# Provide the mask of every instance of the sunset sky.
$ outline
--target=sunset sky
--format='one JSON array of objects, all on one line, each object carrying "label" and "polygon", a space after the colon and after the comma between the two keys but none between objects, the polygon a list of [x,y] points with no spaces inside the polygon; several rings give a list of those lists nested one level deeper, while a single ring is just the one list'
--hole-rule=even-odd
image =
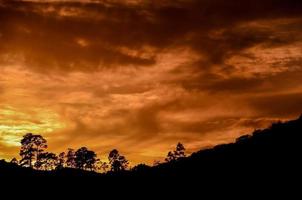
[{"label": "sunset sky", "polygon": [[25,133],[30,132],[43,135],[48,141],[49,150],[57,153],[70,147],[75,148],[85,146],[97,152],[101,159],[106,159],[109,151],[116,148],[134,164],[142,162],[152,164],[154,160],[162,160],[177,142],[182,142],[187,149],[188,153],[218,144],[233,141],[236,137],[250,132],[257,128],[263,128],[277,120],[285,120],[298,117],[302,112],[302,0],[119,0],[0,0],[0,158],[10,159],[19,154],[20,140]]}]

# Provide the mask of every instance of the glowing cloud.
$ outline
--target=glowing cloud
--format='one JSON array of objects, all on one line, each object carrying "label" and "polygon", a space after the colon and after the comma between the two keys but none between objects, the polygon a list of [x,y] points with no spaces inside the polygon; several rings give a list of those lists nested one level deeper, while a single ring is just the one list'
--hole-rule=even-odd
[{"label": "glowing cloud", "polygon": [[47,138],[50,151],[59,152],[65,150],[69,147],[76,148],[86,146],[96,151],[104,160],[111,149],[117,148],[134,164],[140,162],[152,163],[156,159],[163,159],[167,152],[179,141],[184,143],[189,153],[198,149],[229,141],[256,128],[264,127],[276,120],[292,118],[302,113],[302,58],[302,1],[274,1],[270,0],[252,1],[197,0],[183,1],[146,1],[142,0],[66,1],[16,1],[0,0],[0,157],[10,158],[18,154],[18,142],[24,133],[31,132],[41,134]]}]

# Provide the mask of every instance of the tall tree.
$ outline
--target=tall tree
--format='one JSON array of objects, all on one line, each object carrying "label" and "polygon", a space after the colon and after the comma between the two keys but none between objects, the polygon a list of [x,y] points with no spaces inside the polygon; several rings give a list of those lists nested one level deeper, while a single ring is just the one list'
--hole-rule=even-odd
[{"label": "tall tree", "polygon": [[128,160],[123,156],[119,154],[118,150],[114,149],[109,153],[108,159],[111,166],[111,171],[118,172],[118,171],[122,171],[126,169],[127,169],[127,168],[129,164]]},{"label": "tall tree", "polygon": [[186,149],[185,148],[183,144],[182,143],[178,143],[176,147],[176,150],[174,152],[175,156],[177,159],[181,158],[186,157],[185,152]]},{"label": "tall tree", "polygon": [[167,162],[175,161],[176,159],[176,158],[173,152],[169,151],[165,160]]},{"label": "tall tree", "polygon": [[65,156],[66,158],[65,152],[61,152],[58,156],[58,158],[57,169],[61,169],[64,168],[65,162]]},{"label": "tall tree", "polygon": [[47,141],[40,135],[35,135],[31,133],[26,133],[28,134],[24,135],[22,140],[21,141],[21,146],[20,155],[22,159],[21,158],[20,164],[23,166],[31,167],[31,169],[33,165],[33,161],[37,159],[40,153],[42,153],[45,148],[47,148]]},{"label": "tall tree", "polygon": [[172,152],[170,150],[170,153],[169,151],[165,160],[167,162],[175,161],[186,156],[185,153],[185,148],[183,144],[179,143],[176,145],[176,149]]},{"label": "tall tree", "polygon": [[21,157],[20,164],[21,166],[32,167],[32,162],[34,158],[36,150],[32,141],[33,135],[32,133],[27,133],[29,134],[24,135],[22,140],[21,141],[21,146],[20,153],[19,153]]},{"label": "tall tree", "polygon": [[75,151],[73,149],[69,148],[66,155],[66,166],[69,168],[76,168],[75,157]]},{"label": "tall tree", "polygon": [[33,142],[36,147],[36,159],[38,159],[39,154],[43,152],[45,148],[46,150],[47,146],[47,142],[46,139],[45,139],[40,135],[34,135],[33,140]]},{"label": "tall tree", "polygon": [[52,170],[56,168],[58,161],[58,157],[53,153],[45,152],[38,154],[38,158],[35,164],[36,169],[47,170]]},{"label": "tall tree", "polygon": [[76,151],[75,154],[75,163],[77,168],[82,169],[88,170],[92,171],[95,167],[95,163],[97,162],[97,156],[95,152],[87,149],[86,147],[82,147]]}]

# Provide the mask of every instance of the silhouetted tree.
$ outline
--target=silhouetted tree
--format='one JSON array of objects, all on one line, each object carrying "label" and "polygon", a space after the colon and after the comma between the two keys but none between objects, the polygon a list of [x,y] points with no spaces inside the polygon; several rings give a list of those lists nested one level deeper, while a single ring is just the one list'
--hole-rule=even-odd
[{"label": "silhouetted tree", "polygon": [[104,162],[98,159],[98,160],[95,165],[95,171],[101,172],[105,172],[105,174],[108,170],[109,166],[107,163],[108,162]]},{"label": "silhouetted tree", "polygon": [[38,157],[41,152],[43,152],[44,149],[47,148],[47,141],[40,135],[34,135],[31,133],[27,133],[29,134],[24,135],[22,140],[21,141],[21,146],[20,155],[22,158],[20,162],[21,165],[23,166],[27,166],[32,168],[32,166],[34,158],[37,160]]},{"label": "silhouetted tree", "polygon": [[176,160],[175,156],[173,152],[169,151],[165,160],[165,161],[169,162],[174,161]]},{"label": "silhouetted tree", "polygon": [[69,168],[76,168],[75,157],[75,151],[73,149],[69,148],[67,153],[66,156],[66,166]]},{"label": "silhouetted tree", "polygon": [[102,162],[100,168],[101,166],[101,170],[106,173],[108,170],[109,166],[107,162]]},{"label": "silhouetted tree", "polygon": [[18,165],[18,160],[15,158],[14,158],[9,162],[16,165]]},{"label": "silhouetted tree", "polygon": [[58,160],[57,156],[53,153],[45,152],[39,154],[37,160],[35,164],[35,166],[37,169],[46,170],[52,170],[56,168]]},{"label": "silhouetted tree", "polygon": [[58,157],[57,168],[58,169],[64,168],[65,160],[65,156],[66,158],[65,153],[66,152],[61,152]]},{"label": "silhouetted tree", "polygon": [[82,169],[91,170],[91,171],[95,168],[95,164],[97,161],[97,156],[95,152],[87,149],[86,147],[82,147],[76,151],[75,154],[75,163],[77,168]]},{"label": "silhouetted tree", "polygon": [[111,166],[111,171],[112,171],[116,172],[126,170],[129,164],[129,163],[124,156],[121,156],[118,151],[119,150],[113,149],[109,154],[108,159]]},{"label": "silhouetted tree", "polygon": [[175,150],[172,152],[170,151],[169,153],[168,151],[167,158],[164,160],[168,162],[175,161],[181,158],[185,157],[185,148],[183,144],[179,143],[178,143]]},{"label": "silhouetted tree", "polygon": [[24,135],[22,140],[21,141],[21,146],[20,153],[19,153],[21,157],[20,163],[22,167],[23,166],[32,167],[32,161],[35,155],[36,149],[32,141],[33,135],[31,133],[27,133],[29,134]]},{"label": "silhouetted tree", "polygon": [[176,159],[182,158],[185,157],[185,148],[183,144],[179,143],[178,143],[176,147],[176,150],[174,152]]}]

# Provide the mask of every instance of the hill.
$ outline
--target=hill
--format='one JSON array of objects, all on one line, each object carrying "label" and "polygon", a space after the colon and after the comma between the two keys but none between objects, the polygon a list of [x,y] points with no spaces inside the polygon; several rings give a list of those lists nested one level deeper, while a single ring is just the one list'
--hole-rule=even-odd
[{"label": "hill", "polygon": [[301,145],[302,123],[302,116],[296,120],[281,123],[281,122],[273,124],[267,129],[254,131],[251,135],[246,135],[239,138],[234,143],[219,145],[213,148],[199,151],[192,154],[191,156],[167,163],[164,163],[154,167],[150,167],[145,165],[139,165],[135,167],[130,171],[126,171],[117,173],[97,174],[98,173],[71,169],[63,169],[51,171],[38,171],[27,168],[23,168],[16,165],[4,161],[0,161],[0,176],[56,176],[101,177],[105,178],[112,177],[148,177],[152,178],[159,177],[201,177],[210,179],[214,177],[254,177],[267,176],[274,177],[275,175],[282,176],[293,175],[300,173]]},{"label": "hill", "polygon": [[283,123],[280,122],[273,124],[268,129],[254,131],[251,135],[245,135],[237,139],[234,143],[218,145],[213,148],[199,151],[194,153],[190,156],[174,162],[166,163],[160,165],[156,167],[150,168],[142,166],[135,173],[140,175],[182,177],[201,177],[204,179],[210,179],[216,177],[238,178],[242,177],[249,178],[264,178],[297,176],[301,170],[301,164],[300,164],[302,148],[301,144],[302,128],[302,116],[296,120],[290,121]]}]

